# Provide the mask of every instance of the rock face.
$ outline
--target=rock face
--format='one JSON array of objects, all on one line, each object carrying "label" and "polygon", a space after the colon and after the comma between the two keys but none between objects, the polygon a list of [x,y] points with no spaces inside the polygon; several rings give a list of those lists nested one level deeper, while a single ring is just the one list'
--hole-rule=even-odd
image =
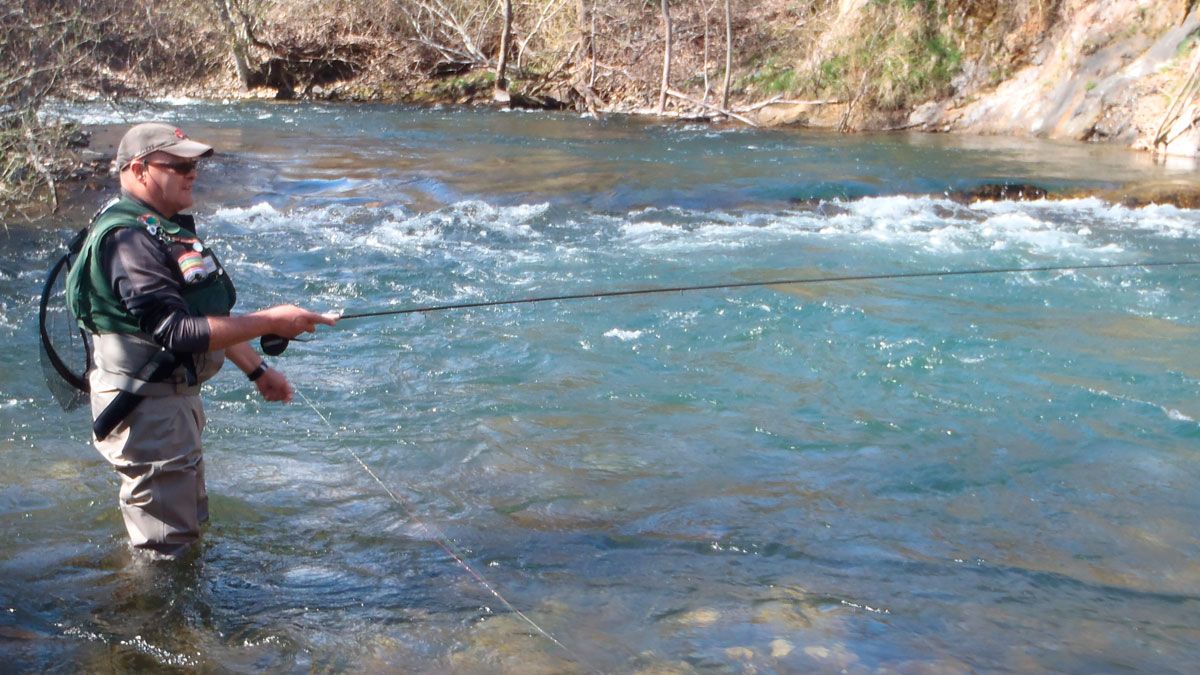
[{"label": "rock face", "polygon": [[[1200,10],[1186,0],[1067,0],[1061,5],[1059,22],[1037,48],[1029,63],[992,87],[972,83],[987,80],[987,74],[972,71],[973,64],[965,64],[961,85],[953,99],[924,104],[911,113],[908,125],[921,129],[1112,142],[1167,154],[1200,155],[1200,136],[1193,124],[1200,112],[1194,93],[1180,97],[1179,92],[1200,63],[1200,57],[1193,58],[1195,34],[1200,28]],[[1177,98],[1184,98],[1168,117]]]},{"label": "rock face", "polygon": [[[1200,157],[1200,4],[1199,0],[1054,0],[1045,4],[1015,0],[948,0],[935,4],[947,28],[943,34],[961,59],[947,96],[905,110],[868,110],[854,104],[854,92],[839,101],[780,102],[755,112],[756,121],[765,125],[794,124],[818,127],[850,127],[861,129],[912,129],[1112,143],[1182,157]],[[818,23],[798,71],[812,74],[846,56],[845,44],[862,42],[873,15],[882,5],[866,0],[836,0]],[[862,76],[862,85],[888,69],[878,67]],[[906,55],[905,67],[913,66],[920,55]]]}]

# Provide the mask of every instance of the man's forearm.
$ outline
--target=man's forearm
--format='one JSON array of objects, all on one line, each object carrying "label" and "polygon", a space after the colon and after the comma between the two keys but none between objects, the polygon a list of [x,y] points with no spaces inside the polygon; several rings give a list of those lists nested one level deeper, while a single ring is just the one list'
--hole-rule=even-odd
[{"label": "man's forearm", "polygon": [[207,316],[210,331],[209,344],[209,350],[213,351],[227,348],[240,343],[244,343],[261,336],[272,333],[275,329],[274,323],[270,317],[257,312],[251,314],[227,316]]},{"label": "man's forearm", "polygon": [[277,305],[251,314],[227,316],[213,316],[207,317],[210,330],[209,351],[222,349],[266,335],[273,334],[292,339],[301,333],[314,331],[317,325],[335,325],[338,316],[318,314],[293,305]]},{"label": "man's forearm", "polygon": [[263,360],[249,343],[243,342],[226,347],[225,350],[226,357],[245,373],[251,372]]}]

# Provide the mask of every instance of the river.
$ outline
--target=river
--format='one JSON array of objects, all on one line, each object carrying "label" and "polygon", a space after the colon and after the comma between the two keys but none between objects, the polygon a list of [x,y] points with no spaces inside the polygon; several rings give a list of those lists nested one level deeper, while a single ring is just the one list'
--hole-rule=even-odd
[{"label": "river", "polygon": [[[1200,284],[1196,267],[1138,267],[775,286],[542,303],[348,320],[273,359],[301,393],[292,405],[265,404],[232,366],[207,385],[206,465],[213,514],[198,555],[183,563],[145,563],[130,556],[117,507],[117,478],[91,446],[86,414],[60,410],[46,391],[37,358],[37,297],[49,262],[104,192],[75,193],[63,217],[39,224],[7,223],[0,237],[0,660],[17,671],[126,672],[173,668],[213,671],[494,672],[1194,672],[1200,644]],[[552,114],[376,106],[182,102],[119,114],[94,105],[69,110],[95,127],[97,149],[111,153],[126,120],[168,119],[219,150],[201,169],[195,213],[238,285],[242,311],[284,302],[347,313],[621,289],[847,275],[1200,260],[1200,213],[1162,205],[1131,209],[1095,200],[956,203],[945,192],[1005,180],[1051,188],[1102,187],[1172,174],[1142,155],[1096,146],[987,138],[734,129]]]}]

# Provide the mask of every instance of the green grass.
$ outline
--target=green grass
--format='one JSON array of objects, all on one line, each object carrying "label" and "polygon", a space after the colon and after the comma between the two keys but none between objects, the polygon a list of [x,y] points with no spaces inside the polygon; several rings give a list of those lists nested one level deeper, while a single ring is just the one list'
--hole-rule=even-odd
[{"label": "green grass", "polygon": [[781,65],[772,57],[766,61],[740,82],[739,89],[753,91],[763,94],[789,94],[797,90],[800,84],[800,75],[796,69],[789,65]]}]

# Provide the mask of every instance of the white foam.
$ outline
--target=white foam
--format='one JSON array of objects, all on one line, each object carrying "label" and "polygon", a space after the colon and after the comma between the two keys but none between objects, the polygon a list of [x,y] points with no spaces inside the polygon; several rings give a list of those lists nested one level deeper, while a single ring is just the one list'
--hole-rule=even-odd
[{"label": "white foam", "polygon": [[637,330],[633,331],[625,330],[617,328],[613,328],[602,335],[606,337],[614,338],[623,342],[630,342],[638,339],[643,335],[643,331]]},{"label": "white foam", "polygon": [[1144,241],[1132,236],[1135,230],[1150,231],[1170,238],[1193,237],[1200,233],[1200,214],[1167,207],[1148,207],[1136,211],[1107,204],[1095,198],[1063,201],[1005,202],[980,202],[965,208],[950,201],[923,197],[883,197],[865,199],[847,204],[846,211],[825,218],[815,232],[822,237],[849,237],[863,243],[876,243],[892,248],[902,247],[938,254],[1001,251],[1053,259],[1110,261],[1114,255],[1141,248]]},{"label": "white foam", "polygon": [[170,111],[163,109],[202,105],[208,101],[189,97],[160,97],[143,100],[143,104],[132,106],[126,104],[116,105],[100,99],[80,102],[70,101],[55,101],[45,105],[38,115],[43,119],[64,119],[87,125],[132,124],[145,121],[160,120],[171,117]]},{"label": "white foam", "polygon": [[277,217],[281,213],[267,202],[259,202],[249,207],[232,207],[220,208],[213,213],[215,217],[233,221],[243,221],[252,219],[256,217]]},{"label": "white foam", "polygon": [[736,215],[717,212],[695,212],[679,211],[670,215],[679,215],[682,223],[664,222],[660,220],[631,220],[620,224],[618,228],[621,238],[628,244],[648,251],[674,253],[703,250],[733,250],[774,241],[784,240],[806,232],[816,231],[817,220],[809,214],[793,214],[782,216],[759,214]]},{"label": "white foam", "polygon": [[1059,228],[1048,222],[1024,213],[1010,213],[997,215],[987,219],[979,228],[977,232],[989,249],[1016,247],[1036,253],[1048,253],[1088,249],[1088,238],[1080,234]]},{"label": "white foam", "polygon": [[1093,226],[1100,224],[1110,227],[1132,229],[1151,232],[1173,238],[1200,238],[1200,211],[1183,209],[1170,205],[1160,205],[1154,204],[1137,208],[1131,208],[1118,204],[1112,204],[1094,197],[1069,200],[1041,200],[1025,202],[981,202],[970,205],[972,210],[997,214],[1002,213],[1035,212],[1068,222],[1088,221]]},{"label": "white foam", "polygon": [[338,205],[280,210],[266,202],[259,202],[247,207],[221,208],[214,212],[214,217],[225,222],[237,231],[256,233],[281,232],[294,233],[297,229],[312,235],[305,251],[320,251],[331,247],[347,247],[349,224],[353,220],[354,210]]},{"label": "white foam", "polygon": [[408,253],[420,251],[442,239],[441,234],[436,227],[430,227],[407,220],[398,220],[388,219],[378,225],[367,234],[355,239],[355,244],[386,251]]},{"label": "white foam", "polygon": [[1173,206],[1157,205],[1150,205],[1130,213],[1129,219],[1134,227],[1145,230],[1170,238],[1200,238],[1200,212],[1181,210]]},{"label": "white foam", "polygon": [[[436,211],[410,216],[399,214],[376,225],[366,234],[355,239],[356,243],[383,250],[407,253],[425,249],[438,243],[454,241],[489,248],[489,241],[494,238],[503,241],[539,240],[541,236],[531,224],[544,215],[550,206],[545,203],[498,207],[479,201],[464,201]],[[528,256],[527,252],[519,252],[513,255]]]},{"label": "white foam", "polygon": [[922,197],[896,196],[864,199],[850,204],[846,213],[840,213],[828,218],[818,232],[827,237],[852,237],[859,240],[891,246],[898,245],[936,253],[958,253],[965,249],[977,247],[976,238],[972,233],[976,222],[948,216],[938,212],[938,207],[948,211],[957,206],[950,202]]},{"label": "white foam", "polygon": [[1195,420],[1191,417],[1173,408],[1169,409],[1164,408],[1169,419],[1174,421],[1189,422],[1194,422]]},{"label": "white foam", "polygon": [[1098,388],[1090,387],[1086,387],[1087,391],[1095,395],[1105,397],[1117,401],[1126,402],[1158,409],[1164,413],[1168,419],[1173,421],[1188,422],[1195,422],[1194,418],[1176,409],[1150,401],[1148,401]]},{"label": "white foam", "polygon": [[[282,208],[262,200],[247,206],[218,209],[214,216],[245,232],[305,230],[312,251],[348,251],[359,246],[401,256],[447,255],[495,270],[511,270],[515,284],[524,285],[536,280],[521,272],[548,260],[589,262],[596,250],[610,251],[615,237],[622,262],[632,255],[685,257],[694,252],[718,253],[749,248],[809,246],[812,241],[828,240],[828,247],[847,248],[910,262],[931,254],[949,267],[966,257],[974,264],[1002,253],[1005,264],[1118,262],[1131,253],[1135,259],[1153,256],[1169,240],[1195,235],[1200,213],[1161,206],[1132,210],[1089,199],[1060,202],[980,202],[967,207],[943,198],[891,196],[831,204],[832,208],[771,213],[703,211],[673,207],[644,209],[626,214],[590,214],[577,221],[548,222],[549,203],[498,206],[470,199],[416,215],[399,206],[387,208],[340,204],[309,208]],[[1152,235],[1143,236],[1147,223],[1151,223]]]}]

